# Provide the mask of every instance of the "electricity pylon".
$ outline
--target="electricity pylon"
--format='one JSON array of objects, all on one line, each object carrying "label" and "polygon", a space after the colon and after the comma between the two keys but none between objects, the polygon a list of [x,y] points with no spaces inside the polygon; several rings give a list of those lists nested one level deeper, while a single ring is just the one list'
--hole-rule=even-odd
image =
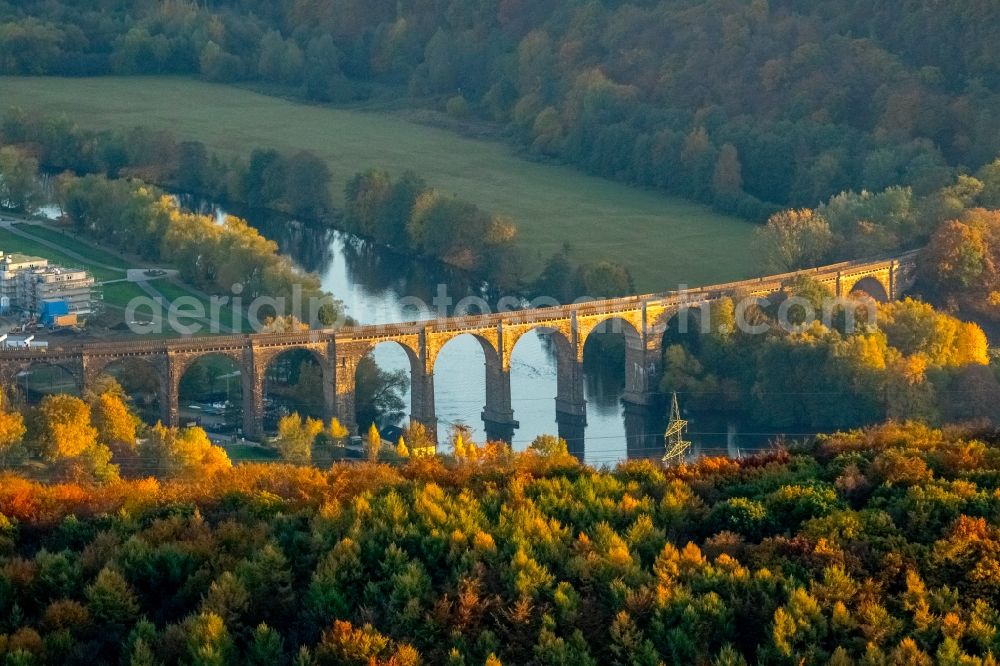
[{"label": "electricity pylon", "polygon": [[692,442],[682,439],[688,425],[688,421],[681,418],[678,401],[677,394],[675,391],[673,395],[670,419],[664,436],[665,446],[665,454],[662,459],[663,463],[667,465],[681,463]]}]

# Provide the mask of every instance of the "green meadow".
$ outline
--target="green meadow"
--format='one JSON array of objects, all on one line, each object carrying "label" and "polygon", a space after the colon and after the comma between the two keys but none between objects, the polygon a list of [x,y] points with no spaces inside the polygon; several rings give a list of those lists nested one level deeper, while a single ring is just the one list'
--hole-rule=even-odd
[{"label": "green meadow", "polygon": [[20,230],[33,236],[52,242],[60,244],[75,253],[82,256],[96,264],[116,267],[123,270],[130,267],[127,261],[113,253],[93,246],[85,242],[81,242],[72,234],[45,226],[24,224],[17,226]]},{"label": "green meadow", "polygon": [[753,223],[716,213],[705,206],[584,174],[572,168],[538,163],[520,157],[505,143],[464,137],[452,132],[411,122],[391,112],[327,107],[299,103],[238,88],[176,77],[104,77],[98,78],[0,77],[0,104],[51,114],[64,114],[88,128],[128,128],[139,125],[171,130],[180,139],[199,140],[224,155],[247,155],[254,147],[271,147],[284,151],[310,149],[326,160],[333,175],[334,198],[340,201],[345,181],[357,172],[376,166],[397,174],[411,168],[435,187],[516,219],[532,271],[546,258],[568,241],[582,259],[610,259],[629,266],[641,291],[665,290],[683,283],[698,285],[747,277],[760,272],[758,259],[749,248]]},{"label": "green meadow", "polygon": [[[75,258],[51,248],[44,244],[12,233],[5,229],[0,229],[0,250],[8,254],[19,253],[48,259],[50,263],[70,268],[83,268],[90,271],[97,281],[121,280],[125,278],[125,273],[113,271],[89,262],[82,262]],[[88,246],[81,243],[73,243],[67,236],[66,248],[72,251],[81,251]],[[33,230],[21,224],[19,228],[30,234]],[[119,259],[116,263],[125,266]]]}]

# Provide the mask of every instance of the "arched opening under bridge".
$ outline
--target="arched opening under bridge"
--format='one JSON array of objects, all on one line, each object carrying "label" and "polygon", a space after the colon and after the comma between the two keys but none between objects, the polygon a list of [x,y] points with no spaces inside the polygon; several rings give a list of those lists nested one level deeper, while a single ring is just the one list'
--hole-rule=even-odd
[{"label": "arched opening under bridge", "polygon": [[119,384],[130,401],[137,415],[146,423],[151,425],[163,419],[163,406],[161,392],[161,378],[159,370],[151,363],[139,358],[124,358],[113,361],[102,369],[101,375],[111,378]]},{"label": "arched opening under bridge", "polygon": [[477,442],[482,443],[487,439],[486,425],[482,418],[487,399],[487,373],[497,370],[500,362],[495,350],[488,341],[472,334],[462,334],[449,340],[440,350],[433,369],[435,379],[434,390],[439,439],[442,452],[449,451],[450,433],[456,428],[464,431]]},{"label": "arched opening under bridge", "polygon": [[583,353],[587,423],[585,460],[592,465],[611,464],[621,459],[651,457],[662,454],[662,437],[651,431],[648,421],[648,409],[638,409],[624,400],[628,389],[636,385],[639,377],[646,372],[641,335],[634,325],[621,318],[609,317],[595,328],[585,339]]},{"label": "arched opening under bridge", "polygon": [[419,371],[419,362],[412,350],[402,344],[392,341],[385,341],[378,344],[361,359],[355,372],[355,416],[359,431],[363,436],[374,422],[386,439],[394,439],[398,429],[405,428],[411,414],[416,413],[418,407],[413,401],[420,398],[413,391],[413,378]]},{"label": "arched opening under bridge", "polygon": [[282,417],[292,413],[321,420],[326,418],[323,368],[315,354],[307,349],[290,349],[273,358],[267,365],[264,380],[264,415],[263,424],[265,433],[277,433],[278,422]]},{"label": "arched opening under bridge", "polygon": [[876,301],[880,303],[886,303],[890,300],[885,287],[880,281],[873,277],[865,277],[858,281],[852,288],[851,293],[855,295],[862,294],[869,296]]},{"label": "arched opening under bridge", "polygon": [[34,362],[17,374],[15,383],[20,399],[30,406],[38,405],[45,396],[55,394],[68,394],[78,396],[82,394],[79,378],[70,370],[60,365],[43,362]]},{"label": "arched opening under bridge", "polygon": [[178,391],[179,425],[198,425],[210,432],[232,434],[243,431],[243,402],[242,373],[239,364],[232,358],[223,354],[209,354],[193,361],[185,370],[180,380]]}]

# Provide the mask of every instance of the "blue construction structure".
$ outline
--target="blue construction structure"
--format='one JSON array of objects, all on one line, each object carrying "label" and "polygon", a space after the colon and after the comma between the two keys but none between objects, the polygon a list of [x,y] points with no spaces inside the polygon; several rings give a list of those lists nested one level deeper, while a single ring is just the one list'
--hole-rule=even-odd
[{"label": "blue construction structure", "polygon": [[42,302],[39,318],[42,325],[50,328],[61,325],[61,321],[70,314],[68,302],[60,300],[46,300]]}]

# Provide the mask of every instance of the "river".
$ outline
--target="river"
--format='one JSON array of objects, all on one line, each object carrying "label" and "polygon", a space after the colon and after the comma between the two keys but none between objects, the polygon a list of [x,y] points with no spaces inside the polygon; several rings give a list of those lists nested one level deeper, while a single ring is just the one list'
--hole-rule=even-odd
[{"label": "river", "polygon": [[[434,298],[444,292],[453,304],[471,296],[491,301],[483,286],[462,273],[437,263],[402,256],[349,233],[306,224],[269,211],[241,211],[237,214],[274,242],[301,267],[318,275],[324,289],[343,302],[349,315],[362,324],[403,322],[434,318],[439,310]],[[584,362],[587,409],[585,429],[571,432],[571,449],[591,465],[612,465],[625,459],[662,456],[666,404],[637,412],[622,403],[625,380],[624,353],[595,353],[588,342]],[[555,408],[556,386],[556,361],[550,340],[543,331],[521,337],[513,352],[511,367],[512,405],[519,426],[512,440],[514,450],[523,450],[540,434],[559,434]],[[454,424],[470,428],[476,441],[486,440],[481,414],[485,401],[485,359],[478,341],[467,335],[452,340],[442,350],[434,366],[435,404],[442,442]],[[738,456],[767,445],[767,433],[742,434],[736,421],[723,417],[692,417],[688,437],[692,440],[691,455],[708,454]],[[377,345],[373,358],[383,370],[410,370],[405,351],[391,343]],[[176,196],[183,208],[224,219],[227,208],[189,195]],[[58,209],[48,205],[41,212],[58,217]],[[409,407],[409,389],[402,398]],[[454,306],[446,308],[449,315],[455,313]]]},{"label": "river", "polygon": [[[434,262],[422,261],[400,255],[342,231],[316,228],[280,215],[259,211],[239,211],[239,215],[275,242],[303,268],[320,276],[323,288],[345,303],[348,314],[361,323],[391,323],[435,318],[434,298],[443,291],[454,304],[469,296],[485,297],[483,287],[465,275]],[[613,464],[628,458],[662,456],[666,406],[627,414],[621,398],[624,390],[624,353],[608,358],[592,352],[589,344],[585,354],[587,424],[573,448],[591,465]],[[512,442],[515,451],[525,449],[538,434],[558,434],[555,408],[556,386],[556,360],[547,334],[538,332],[521,337],[513,351],[511,372],[512,406],[519,425]],[[442,441],[453,424],[470,427],[477,442],[486,439],[481,414],[485,401],[485,360],[479,344],[472,336],[461,336],[446,344],[437,360],[434,375],[436,409]],[[728,419],[704,418],[691,421],[692,454],[707,453],[737,456],[767,444],[765,435],[739,435],[737,426]],[[401,347],[388,343],[375,347],[375,361],[384,370],[410,370],[407,358]],[[222,218],[227,212],[220,206],[184,197],[180,201],[187,208]],[[409,406],[409,393],[403,397]]]}]

